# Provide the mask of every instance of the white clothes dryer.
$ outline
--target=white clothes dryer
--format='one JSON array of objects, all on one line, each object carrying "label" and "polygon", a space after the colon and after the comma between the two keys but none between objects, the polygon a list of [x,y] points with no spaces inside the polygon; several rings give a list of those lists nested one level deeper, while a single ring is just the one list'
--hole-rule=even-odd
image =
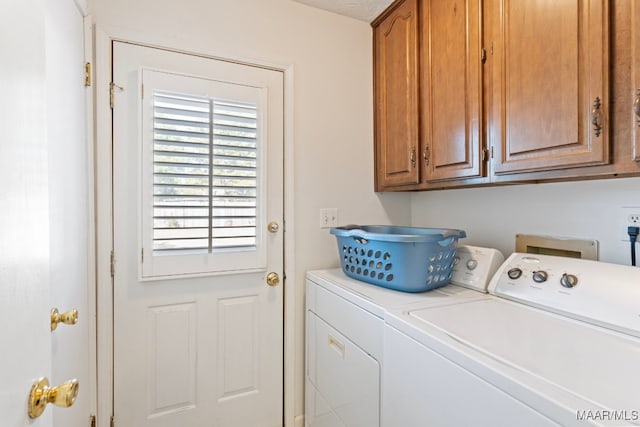
[{"label": "white clothes dryer", "polygon": [[450,282],[466,286],[449,285],[435,290],[421,293],[404,293],[376,286],[349,278],[339,269],[308,272],[306,286],[306,352],[305,411],[306,427],[380,427],[381,376],[383,361],[383,344],[384,322],[388,312],[395,309],[447,304],[456,301],[483,298],[490,279],[503,260],[502,255],[496,250],[461,245],[458,249],[457,263]]}]

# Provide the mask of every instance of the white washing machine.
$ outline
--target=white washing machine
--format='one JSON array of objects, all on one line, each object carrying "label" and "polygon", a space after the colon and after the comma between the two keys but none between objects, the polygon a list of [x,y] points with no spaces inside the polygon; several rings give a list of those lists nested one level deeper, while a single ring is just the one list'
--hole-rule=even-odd
[{"label": "white washing machine", "polygon": [[386,289],[349,278],[340,269],[307,272],[306,293],[306,361],[305,418],[307,427],[380,427],[381,376],[383,363],[383,338],[385,317],[389,310],[434,304],[439,305],[461,300],[471,300],[483,297],[490,279],[503,260],[502,256],[497,250],[460,245],[457,252],[457,262],[451,281],[466,287],[450,285],[428,292],[413,294]]},{"label": "white washing machine", "polygon": [[575,259],[516,253],[508,258],[489,285],[490,294],[483,298],[447,304],[391,310],[387,316],[383,341],[384,351],[382,425],[386,427],[461,426],[539,426],[640,425],[640,268]]}]

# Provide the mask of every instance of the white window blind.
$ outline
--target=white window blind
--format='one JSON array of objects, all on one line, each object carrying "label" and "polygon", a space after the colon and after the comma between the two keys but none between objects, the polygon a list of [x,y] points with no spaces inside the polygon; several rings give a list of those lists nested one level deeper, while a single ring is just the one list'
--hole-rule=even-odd
[{"label": "white window blind", "polygon": [[256,248],[257,152],[257,106],[251,103],[158,91],[153,92],[153,255],[168,255],[230,251],[252,250]]}]

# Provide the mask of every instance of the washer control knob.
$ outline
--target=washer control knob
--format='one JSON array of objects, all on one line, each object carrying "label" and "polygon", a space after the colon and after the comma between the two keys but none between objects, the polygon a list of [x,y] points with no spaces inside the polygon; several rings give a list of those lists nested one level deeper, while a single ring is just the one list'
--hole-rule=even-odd
[{"label": "washer control knob", "polygon": [[516,267],[515,267],[508,270],[507,274],[509,278],[514,280],[519,278],[522,274],[522,270],[520,268]]},{"label": "washer control knob", "polygon": [[577,285],[578,281],[578,277],[572,274],[563,273],[563,274],[560,280],[560,283],[563,287],[568,288],[572,288]]},{"label": "washer control knob", "polygon": [[454,258],[454,265],[457,265],[460,261],[460,257],[456,255]]},{"label": "washer control knob", "polygon": [[541,270],[533,272],[532,277],[535,283],[541,283],[545,282],[548,278],[548,274],[544,271]]},{"label": "washer control knob", "polygon": [[474,270],[477,266],[478,265],[478,261],[474,259],[469,259],[466,263],[466,267],[470,270]]}]

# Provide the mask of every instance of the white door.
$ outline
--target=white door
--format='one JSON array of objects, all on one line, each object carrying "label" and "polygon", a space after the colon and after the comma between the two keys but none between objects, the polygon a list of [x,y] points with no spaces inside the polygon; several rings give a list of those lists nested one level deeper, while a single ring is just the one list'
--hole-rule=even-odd
[{"label": "white door", "polygon": [[49,186],[50,309],[57,308],[61,314],[76,309],[79,318],[75,325],[60,325],[50,333],[52,345],[52,371],[50,379],[52,384],[59,384],[74,378],[79,382],[79,392],[73,407],[65,410],[53,409],[53,426],[58,427],[88,427],[90,414],[93,408],[94,382],[89,372],[96,367],[90,364],[91,345],[90,332],[94,310],[89,304],[90,291],[94,284],[94,272],[88,267],[94,251],[89,247],[90,225],[90,191],[89,148],[92,142],[87,138],[87,93],[91,89],[85,85],[85,52],[84,19],[74,0],[46,1],[46,74],[48,162]]},{"label": "white door", "polygon": [[[75,336],[80,329],[88,334],[88,318],[81,327],[60,327],[53,334],[50,328],[50,311],[54,302],[66,305],[72,303],[62,295],[80,294],[76,307],[85,315],[87,277],[74,278],[87,272],[86,259],[79,258],[67,263],[62,258],[87,251],[87,215],[84,207],[72,215],[80,222],[60,222],[60,212],[68,202],[72,207],[83,206],[88,197],[74,189],[61,199],[60,195],[61,183],[74,187],[60,173],[60,162],[74,172],[81,171],[77,178],[85,183],[87,175],[85,158],[77,165],[75,156],[62,156],[59,150],[84,148],[84,90],[82,76],[83,53],[82,18],[72,0],[59,0],[54,7],[47,2],[35,0],[6,4],[0,17],[0,55],[3,59],[0,75],[4,92],[0,100],[0,120],[2,124],[2,139],[0,143],[0,230],[0,310],[5,320],[1,333],[0,372],[2,387],[0,394],[0,424],[9,426],[72,427],[89,425],[88,387],[83,391],[84,380],[88,380],[88,338]],[[69,408],[46,407],[40,416],[32,420],[28,416],[28,395],[33,383],[41,377],[48,377],[52,387],[75,377],[82,381],[76,405]],[[75,131],[67,134],[59,127],[60,121],[69,122]],[[62,231],[74,236],[62,245]],[[62,262],[70,269],[62,274]],[[67,230],[57,230],[61,226],[67,226]],[[85,361],[76,366],[77,360]]]},{"label": "white door", "polygon": [[43,101],[45,94],[44,1],[6,3],[0,18],[0,54],[3,64],[0,69],[3,92],[0,98],[0,121],[2,128],[0,147],[0,235],[0,308],[4,321],[0,333],[2,348],[0,352],[0,377],[2,381],[0,392],[0,412],[3,425],[51,427],[51,410],[47,411],[33,423],[28,420],[26,400],[34,379],[51,374],[51,340],[48,322],[49,310],[49,250],[47,148],[46,135],[46,113]]},{"label": "white door", "polygon": [[283,392],[283,283],[267,285],[267,277],[283,276],[283,76],[282,72],[119,42],[113,42],[113,174],[115,275],[114,280],[114,414],[116,425],[126,426],[203,427],[265,427],[282,425]]}]

